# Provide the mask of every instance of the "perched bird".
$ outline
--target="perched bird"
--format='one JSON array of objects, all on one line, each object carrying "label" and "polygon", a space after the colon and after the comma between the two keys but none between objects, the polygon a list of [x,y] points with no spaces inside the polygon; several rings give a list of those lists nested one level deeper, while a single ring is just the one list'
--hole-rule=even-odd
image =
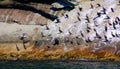
[{"label": "perched bird", "polygon": [[116,26],[114,22],[113,23],[113,28],[116,29]]},{"label": "perched bird", "polygon": [[60,29],[60,28],[59,26],[59,32],[62,33],[64,32]]},{"label": "perched bird", "polygon": [[80,32],[82,37],[84,37],[84,36],[82,32],[83,31]]},{"label": "perched bird", "polygon": [[94,7],[91,3],[90,5],[92,10]]},{"label": "perched bird", "polygon": [[85,40],[87,43],[92,42],[89,37],[87,38],[89,39]]},{"label": "perched bird", "polygon": [[112,33],[114,32],[111,32],[112,37],[114,37],[116,36]]},{"label": "perched bird", "polygon": [[87,29],[91,29],[88,24],[87,25]]},{"label": "perched bird", "polygon": [[54,44],[52,45],[59,45],[59,41],[58,38],[55,38],[54,40]]},{"label": "perched bird", "polygon": [[100,17],[101,15],[101,13],[99,12],[97,12],[97,17]]},{"label": "perched bird", "polygon": [[116,19],[115,22],[116,26],[118,23],[118,21]]},{"label": "perched bird", "polygon": [[72,35],[72,34],[69,30],[69,34]]},{"label": "perched bird", "polygon": [[116,17],[116,20],[120,21],[120,18],[118,17]]},{"label": "perched bird", "polygon": [[49,28],[46,24],[46,30],[49,30]]},{"label": "perched bird", "polygon": [[116,37],[118,37],[120,36],[116,33],[115,32]]},{"label": "perched bird", "polygon": [[79,11],[82,11],[82,7],[79,7]]},{"label": "perched bird", "polygon": [[67,15],[66,13],[65,18],[69,18],[68,13]]},{"label": "perched bird", "polygon": [[110,18],[107,14],[105,19],[110,19]]},{"label": "perched bird", "polygon": [[84,20],[87,20],[87,23],[91,23],[90,22],[88,15],[86,15],[86,19]]},{"label": "perched bird", "polygon": [[80,16],[80,14],[81,13],[77,12],[77,15]]},{"label": "perched bird", "polygon": [[90,16],[86,15],[86,19],[89,19],[89,17]]},{"label": "perched bird", "polygon": [[98,3],[97,2],[97,7],[98,7],[102,6]]},{"label": "perched bird", "polygon": [[80,16],[77,17],[78,21],[80,21],[82,20],[78,17]]},{"label": "perched bird", "polygon": [[26,33],[23,33],[21,37],[20,36],[20,40],[24,40],[27,36],[26,37]]},{"label": "perched bird", "polygon": [[102,38],[96,31],[96,37],[100,39]]},{"label": "perched bird", "polygon": [[108,24],[111,26],[112,24],[109,22]]},{"label": "perched bird", "polygon": [[110,41],[108,40],[106,35],[104,35],[105,41],[106,42]]},{"label": "perched bird", "polygon": [[92,29],[95,31],[96,33],[96,29]]},{"label": "perched bird", "polygon": [[21,40],[23,41],[23,46],[25,50],[27,49],[25,45],[25,43],[28,43],[29,41],[30,40],[25,40],[26,37],[27,39],[26,33],[23,33],[20,39]]},{"label": "perched bird", "polygon": [[111,11],[114,12],[114,10],[115,9],[111,8]]},{"label": "perched bird", "polygon": [[89,29],[86,30],[88,34],[90,31]]},{"label": "perched bird", "polygon": [[88,24],[89,22],[90,24],[90,20],[88,19],[86,19]]},{"label": "perched bird", "polygon": [[103,14],[106,14],[106,10],[103,6]]},{"label": "perched bird", "polygon": [[60,21],[61,20],[57,19],[56,18],[55,23],[60,23]]},{"label": "perched bird", "polygon": [[107,30],[107,26],[105,26],[105,30],[107,33],[108,28]]}]

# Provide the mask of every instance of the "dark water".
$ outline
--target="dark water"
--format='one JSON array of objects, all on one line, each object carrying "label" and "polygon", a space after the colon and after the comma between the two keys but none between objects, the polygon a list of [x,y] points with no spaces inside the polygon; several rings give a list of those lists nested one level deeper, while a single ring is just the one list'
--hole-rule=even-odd
[{"label": "dark water", "polygon": [[120,69],[120,62],[89,62],[75,61],[0,61],[0,69]]}]

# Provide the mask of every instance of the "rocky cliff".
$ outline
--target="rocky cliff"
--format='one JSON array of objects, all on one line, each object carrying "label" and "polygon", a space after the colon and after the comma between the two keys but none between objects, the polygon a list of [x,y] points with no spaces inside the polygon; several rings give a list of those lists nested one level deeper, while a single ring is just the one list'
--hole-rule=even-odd
[{"label": "rocky cliff", "polygon": [[[19,10],[14,7],[9,5],[8,7],[1,6],[1,12],[5,14],[3,16],[1,13],[1,21],[3,18],[3,22],[0,23],[0,32],[3,32],[0,34],[1,50],[1,51],[5,51],[4,52],[0,52],[1,53],[3,57],[1,58],[9,58],[13,57],[23,59],[27,58],[28,59],[32,59],[35,55],[35,59],[78,59],[82,58],[96,60],[100,59],[101,60],[116,60],[116,61],[120,60],[119,55],[120,55],[119,51],[120,49],[119,45],[120,37],[120,31],[119,33],[120,27],[120,16],[119,12],[120,6],[120,2],[117,0],[96,0],[86,1],[82,2],[76,1],[78,3],[66,2],[68,0],[64,0],[55,4],[57,3],[54,3],[45,9],[37,8],[33,4],[32,6],[25,4],[24,3],[24,7],[29,7],[26,9],[27,8],[19,8]],[[14,8],[13,11],[7,9],[10,7]],[[4,10],[8,10],[6,12],[2,11],[3,9],[4,8],[8,8]],[[12,47],[10,49],[8,48],[11,43]],[[21,7],[21,4],[17,3],[16,5],[18,5]],[[11,52],[6,52],[6,50],[8,50]],[[33,12],[31,8],[35,10]],[[17,15],[13,14],[15,13],[19,15]],[[7,55],[3,53],[7,53],[8,57]],[[45,10],[45,12],[41,11]],[[50,12],[48,11],[51,10]]]}]

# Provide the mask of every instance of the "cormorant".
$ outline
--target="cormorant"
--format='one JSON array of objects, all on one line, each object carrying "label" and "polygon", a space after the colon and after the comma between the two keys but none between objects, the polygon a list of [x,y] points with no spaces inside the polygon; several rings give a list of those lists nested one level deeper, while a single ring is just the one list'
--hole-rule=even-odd
[{"label": "cormorant", "polygon": [[60,20],[58,19],[57,18],[55,23],[60,23]]},{"label": "cormorant", "polygon": [[60,29],[60,28],[59,26],[59,32],[62,33],[64,32]]},{"label": "cormorant", "polygon": [[97,2],[97,7],[98,7],[102,6],[98,3]]},{"label": "cormorant", "polygon": [[112,37],[114,37],[116,36],[112,33],[114,32],[111,32]]},{"label": "cormorant", "polygon": [[84,37],[84,36],[82,32],[83,31],[80,32],[82,37]]},{"label": "cormorant", "polygon": [[46,30],[49,30],[49,28],[46,24]]},{"label": "cormorant", "polygon": [[115,9],[111,8],[111,11],[114,12],[114,10]]},{"label": "cormorant", "polygon": [[79,11],[82,11],[82,7],[79,7]]},{"label": "cormorant", "polygon": [[80,21],[82,20],[78,17],[80,16],[77,17],[78,21]]},{"label": "cormorant", "polygon": [[108,28],[107,30],[107,26],[105,26],[105,30],[107,33]]},{"label": "cormorant", "polygon": [[26,38],[26,34],[24,32],[20,38],[20,40],[24,40]]},{"label": "cormorant", "polygon": [[90,4],[91,8],[93,9],[94,8],[92,4]]}]

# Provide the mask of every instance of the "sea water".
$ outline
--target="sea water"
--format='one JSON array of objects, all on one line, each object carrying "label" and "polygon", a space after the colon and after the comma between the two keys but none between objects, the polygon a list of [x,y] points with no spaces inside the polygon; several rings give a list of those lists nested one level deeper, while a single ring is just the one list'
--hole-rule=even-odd
[{"label": "sea water", "polygon": [[85,61],[0,61],[0,69],[120,69],[120,62],[107,62],[109,61],[105,62],[92,62],[90,61],[91,62],[87,61],[83,62]]}]

